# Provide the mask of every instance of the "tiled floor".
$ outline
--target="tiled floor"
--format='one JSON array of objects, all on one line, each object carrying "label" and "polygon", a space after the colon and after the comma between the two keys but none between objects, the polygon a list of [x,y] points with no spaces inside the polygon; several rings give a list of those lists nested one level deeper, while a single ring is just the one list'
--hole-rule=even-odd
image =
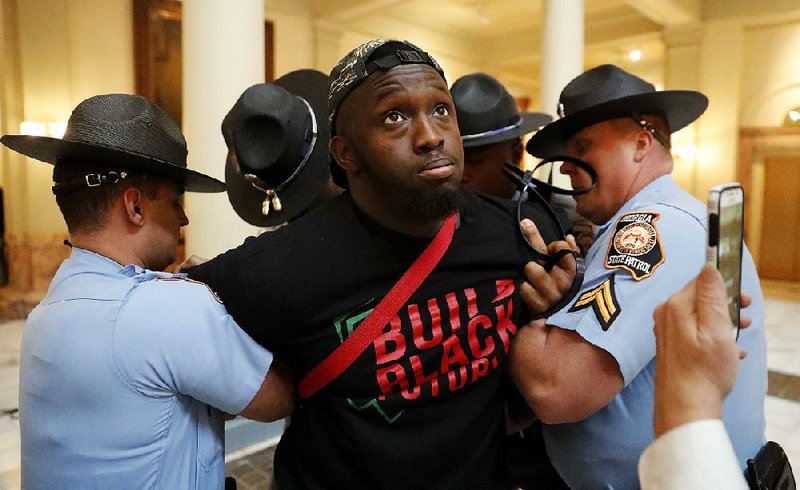
[{"label": "tiled floor", "polygon": [[230,461],[226,460],[226,475],[235,478],[237,482],[237,490],[264,490],[268,489],[272,481],[274,447],[269,447],[255,452],[246,456]]},{"label": "tiled floor", "polygon": [[[800,285],[780,283],[765,283],[768,354],[770,377],[769,394],[766,403],[767,437],[780,443],[786,451],[795,469],[800,470]],[[0,324],[0,410],[16,407],[19,347],[23,323],[18,321]],[[271,478],[273,448],[260,448],[255,452],[242,451],[226,458],[226,469],[228,474],[237,478],[240,490],[267,489]],[[15,490],[19,488],[19,427],[13,416],[0,415],[0,490]]]}]

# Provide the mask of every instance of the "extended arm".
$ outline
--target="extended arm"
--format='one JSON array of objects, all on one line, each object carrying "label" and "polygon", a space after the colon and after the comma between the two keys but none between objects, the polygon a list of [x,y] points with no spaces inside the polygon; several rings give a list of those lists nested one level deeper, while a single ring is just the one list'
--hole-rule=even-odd
[{"label": "extended arm", "polygon": [[[608,352],[587,342],[577,333],[559,328],[545,325],[543,321],[534,321],[521,328],[511,346],[509,362],[511,376],[520,392],[539,418],[546,423],[561,423],[577,421],[592,415],[607,404],[623,388],[623,379],[617,362]],[[570,287],[575,274],[575,259],[570,255],[562,258],[560,262],[548,272],[537,262],[530,262],[525,267],[526,281],[520,290],[525,303],[532,315],[540,314],[557,303]],[[545,250],[544,242],[533,224],[523,221],[521,225],[530,244],[541,251]],[[574,239],[569,235],[566,241],[552,242],[545,249],[551,254],[565,247],[577,250]]]},{"label": "extended arm", "polygon": [[623,387],[623,378],[616,361],[608,352],[587,342],[578,333],[547,325],[542,320],[532,322],[520,329],[511,347],[509,365],[511,376],[524,398],[542,422],[552,424],[578,421],[592,415],[609,403]]},{"label": "extended arm", "polygon": [[263,422],[268,422],[280,419],[290,415],[294,407],[295,399],[294,379],[287,367],[278,361],[274,360],[259,390],[250,402],[239,415],[251,419]]}]

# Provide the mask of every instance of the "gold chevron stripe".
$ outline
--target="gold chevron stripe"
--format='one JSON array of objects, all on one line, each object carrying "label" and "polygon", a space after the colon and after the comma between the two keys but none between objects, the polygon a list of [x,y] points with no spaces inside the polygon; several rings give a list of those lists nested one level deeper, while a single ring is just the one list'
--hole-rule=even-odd
[{"label": "gold chevron stripe", "polygon": [[580,295],[569,311],[573,312],[582,310],[591,306],[604,331],[608,329],[621,311],[615,295],[614,286],[614,275],[611,275],[608,279],[598,286]]}]

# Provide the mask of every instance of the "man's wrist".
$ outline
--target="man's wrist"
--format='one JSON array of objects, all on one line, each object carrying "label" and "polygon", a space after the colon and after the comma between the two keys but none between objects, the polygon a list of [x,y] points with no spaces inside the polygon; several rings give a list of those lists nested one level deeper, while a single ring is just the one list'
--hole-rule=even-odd
[{"label": "man's wrist", "polygon": [[653,422],[656,437],[661,435],[678,426],[691,422],[704,419],[720,419],[722,415],[722,409],[723,397],[712,392],[674,393],[664,393],[660,396],[657,395],[656,405]]}]

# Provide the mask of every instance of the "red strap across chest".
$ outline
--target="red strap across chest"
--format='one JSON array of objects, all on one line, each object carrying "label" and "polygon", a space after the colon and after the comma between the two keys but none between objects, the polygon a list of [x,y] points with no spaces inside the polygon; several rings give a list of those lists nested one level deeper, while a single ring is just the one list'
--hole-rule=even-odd
[{"label": "red strap across chest", "polygon": [[436,266],[450,245],[455,230],[457,214],[450,214],[432,241],[388,293],[343,343],[316,366],[299,382],[298,394],[301,399],[307,399],[342,374],[374,340],[397,312],[407,301]]}]

